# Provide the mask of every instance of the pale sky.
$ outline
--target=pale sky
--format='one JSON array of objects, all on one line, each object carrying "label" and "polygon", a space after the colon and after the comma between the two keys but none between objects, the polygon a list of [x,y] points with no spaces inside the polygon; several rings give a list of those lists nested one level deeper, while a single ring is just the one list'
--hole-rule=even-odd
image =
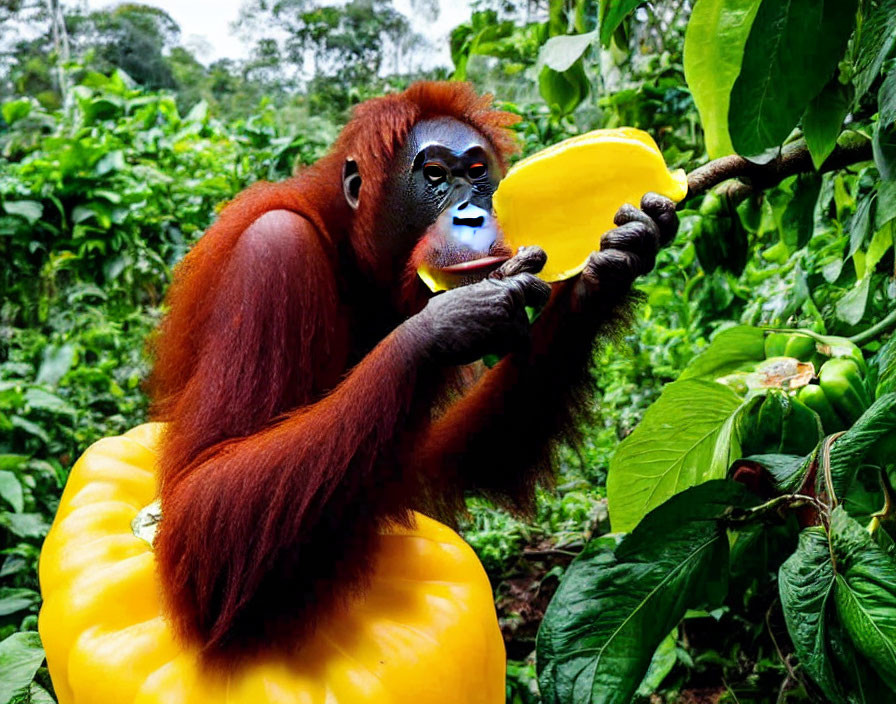
[{"label": "pale sky", "polygon": [[[182,42],[190,48],[198,60],[206,64],[220,58],[246,59],[250,48],[231,32],[230,25],[236,20],[244,0],[142,0],[142,4],[159,7],[164,10],[180,25]],[[469,0],[440,0],[441,10],[438,21],[430,22],[412,12],[410,0],[395,0],[394,7],[409,17],[413,28],[434,43],[436,53],[433,57],[432,65],[451,66],[448,35],[454,27],[470,17]],[[87,5],[90,9],[108,7],[119,3],[108,0],[87,0]]]}]

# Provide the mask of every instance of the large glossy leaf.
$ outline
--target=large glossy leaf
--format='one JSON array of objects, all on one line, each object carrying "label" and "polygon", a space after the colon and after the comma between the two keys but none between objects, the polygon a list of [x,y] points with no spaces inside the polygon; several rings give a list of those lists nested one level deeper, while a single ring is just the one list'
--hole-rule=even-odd
[{"label": "large glossy leaf", "polygon": [[835,576],[827,536],[821,528],[810,528],[801,532],[797,549],[782,565],[779,571],[779,589],[785,621],[799,662],[808,674],[830,699],[837,704],[846,703],[846,699],[841,686],[835,675],[828,647],[827,623],[833,602],[832,594]]},{"label": "large glossy leaf", "polygon": [[831,449],[830,457],[831,475],[834,491],[837,497],[845,496],[853,481],[860,466],[871,449],[882,439],[896,434],[896,392],[890,392],[879,397],[845,434],[836,440]]},{"label": "large glossy leaf", "polygon": [[728,115],[731,90],[740,71],[747,37],[761,0],[698,0],[687,25],[684,48],[684,70],[687,83],[696,104],[704,131],[707,151],[711,159],[734,153],[728,130]]},{"label": "large glossy leaf", "polygon": [[841,506],[833,512],[831,523],[831,544],[838,563],[834,594],[838,614],[855,647],[874,663],[879,672],[891,685],[896,682],[896,562],[881,549],[866,530],[846,513]]},{"label": "large glossy leaf", "polygon": [[727,469],[727,461],[714,462],[717,442],[726,443],[722,433],[724,426],[731,433],[730,417],[741,406],[742,400],[734,391],[718,383],[699,380],[683,380],[667,385],[659,399],[648,410],[636,430],[622,442],[611,460],[607,486],[609,511],[614,531],[630,531],[647,513],[680,491],[711,479],[722,477]]},{"label": "large glossy leaf", "polygon": [[798,548],[779,570],[779,589],[786,625],[801,667],[834,704],[877,704],[891,699],[892,693],[880,679],[865,657],[855,649],[837,615],[834,593],[837,576],[828,537],[821,528],[808,528],[801,533]]},{"label": "large glossy leaf", "polygon": [[29,685],[45,657],[43,648],[38,633],[31,631],[23,631],[11,635],[0,643],[0,702],[8,702],[16,692]]},{"label": "large glossy leaf", "polygon": [[728,120],[732,144],[738,153],[747,156],[759,154],[782,143],[794,128],[810,102],[830,80],[841,58],[855,23],[857,0],[763,0],[753,22],[746,44],[741,71],[733,86]]},{"label": "large glossy leaf", "polygon": [[725,529],[717,521],[732,507],[744,508],[756,504],[756,498],[735,482],[720,480],[697,486],[679,494],[648,515],[640,525],[613,550],[594,540],[571,565],[547,611],[538,636],[537,653],[540,688],[545,702],[554,704],[591,703],[628,703],[644,677],[656,649],[688,609],[718,603],[727,591],[728,541]]},{"label": "large glossy leaf", "polygon": [[713,339],[709,346],[698,355],[683,371],[678,379],[713,379],[751,366],[765,359],[764,348],[764,333],[762,329],[750,326],[734,326],[719,332]]},{"label": "large glossy leaf", "polygon": [[833,658],[835,672],[845,692],[849,704],[878,704],[893,701],[895,692],[884,683],[872,663],[856,649],[843,625],[836,616],[836,612],[832,603],[828,626],[828,646]]}]

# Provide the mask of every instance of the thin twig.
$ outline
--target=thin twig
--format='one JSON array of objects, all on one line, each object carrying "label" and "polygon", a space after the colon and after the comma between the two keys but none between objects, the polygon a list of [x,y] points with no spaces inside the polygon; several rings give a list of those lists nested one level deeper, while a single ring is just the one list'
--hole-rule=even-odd
[{"label": "thin twig", "polygon": [[796,681],[797,677],[795,672],[787,657],[784,654],[774,634],[771,622],[771,616],[779,601],[776,597],[765,614],[765,624],[774,648],[779,658],[786,669],[788,674],[788,678]]}]

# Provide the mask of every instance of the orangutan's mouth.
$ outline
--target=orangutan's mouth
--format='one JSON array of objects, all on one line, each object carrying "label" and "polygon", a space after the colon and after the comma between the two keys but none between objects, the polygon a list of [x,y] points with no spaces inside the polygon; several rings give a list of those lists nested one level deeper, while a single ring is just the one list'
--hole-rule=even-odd
[{"label": "orangutan's mouth", "polygon": [[501,264],[509,259],[509,257],[503,256],[487,256],[481,258],[463,262],[440,268],[441,272],[460,275],[473,274],[477,274],[496,269]]}]

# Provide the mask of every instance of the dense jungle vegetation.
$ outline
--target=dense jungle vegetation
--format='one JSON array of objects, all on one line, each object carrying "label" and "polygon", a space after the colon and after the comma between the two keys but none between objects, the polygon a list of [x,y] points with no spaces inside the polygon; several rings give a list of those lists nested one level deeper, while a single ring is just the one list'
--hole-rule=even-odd
[{"label": "dense jungle vegetation", "polygon": [[[279,179],[322,156],[357,102],[425,78],[468,80],[522,118],[517,128],[524,155],[591,129],[629,125],[651,133],[669,165],[691,172],[691,193],[680,207],[680,234],[638,286],[642,298],[631,327],[596,352],[595,407],[580,446],[558,449],[556,486],[541,492],[537,517],[525,522],[472,497],[463,535],[478,553],[492,581],[508,655],[508,702],[880,702],[896,700],[896,502],[896,392],[896,4],[891,0],[653,0],[475,0],[469,19],[450,32],[451,68],[427,68],[428,44],[389,0],[246,2],[240,25],[253,47],[250,59],[200,63],[166,12],[133,2],[97,11],[59,1],[0,0],[0,703],[55,702],[37,631],[39,553],[72,463],[90,443],[145,421],[146,338],[158,320],[172,269],[229,198],[257,179]],[[439,2],[417,0],[413,9],[438,22]]]}]

